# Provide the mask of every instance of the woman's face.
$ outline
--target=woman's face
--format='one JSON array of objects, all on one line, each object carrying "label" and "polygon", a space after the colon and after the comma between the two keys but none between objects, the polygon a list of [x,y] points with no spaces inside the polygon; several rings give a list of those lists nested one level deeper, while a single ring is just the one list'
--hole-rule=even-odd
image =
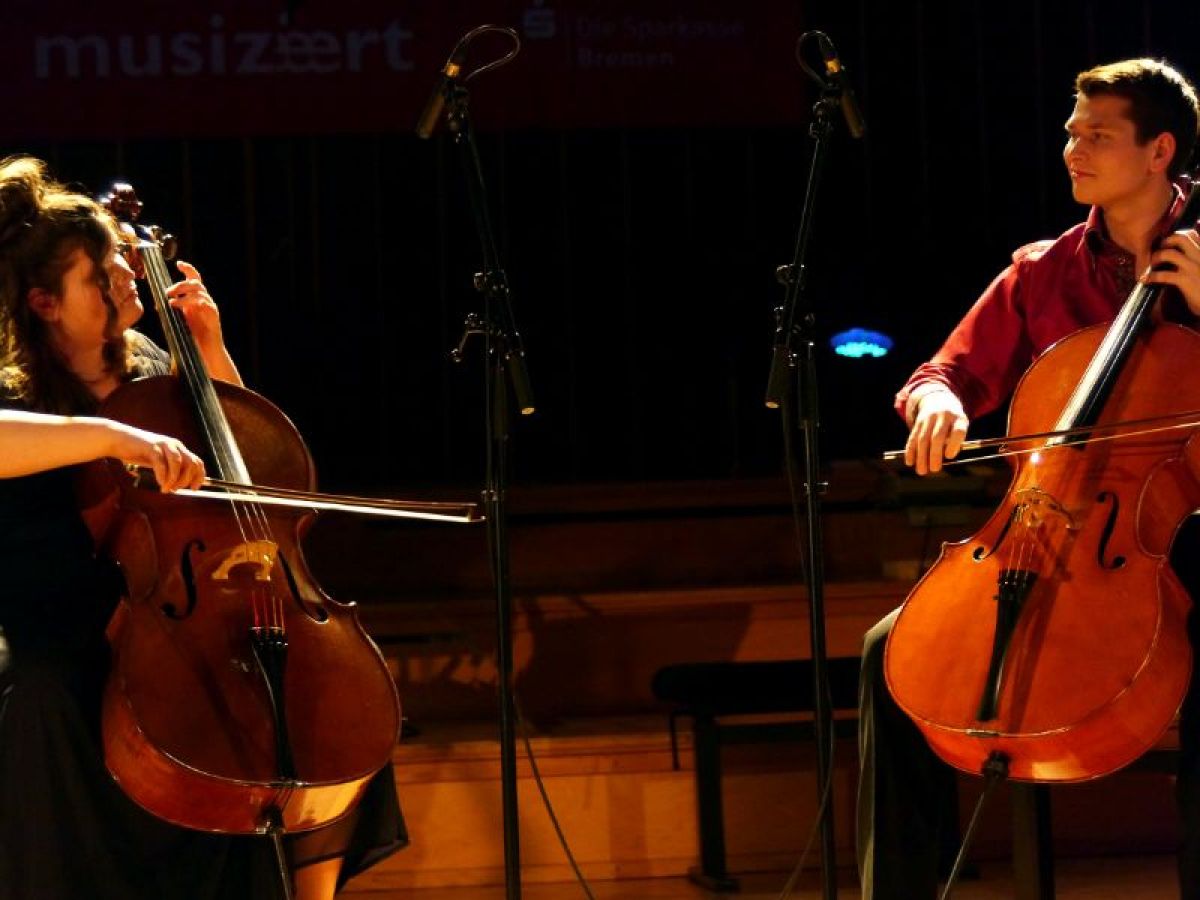
[{"label": "woman's face", "polygon": [[140,318],[143,308],[137,293],[132,269],[119,253],[111,252],[101,269],[82,248],[75,248],[68,258],[68,267],[63,276],[60,294],[40,312],[60,349],[69,355],[102,347],[106,341],[122,333]]},{"label": "woman's face", "polygon": [[105,269],[109,282],[109,298],[116,311],[114,336],[122,333],[137,322],[142,316],[144,308],[137,291],[134,272],[128,261],[121,253],[113,251],[106,261]]}]

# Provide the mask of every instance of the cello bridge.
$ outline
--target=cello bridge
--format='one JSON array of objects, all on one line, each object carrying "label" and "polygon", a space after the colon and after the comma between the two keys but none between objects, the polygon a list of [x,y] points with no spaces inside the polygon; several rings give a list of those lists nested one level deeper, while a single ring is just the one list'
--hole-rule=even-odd
[{"label": "cello bridge", "polygon": [[267,540],[256,540],[246,542],[232,549],[212,575],[213,580],[228,581],[232,568],[242,565],[249,565],[253,567],[255,580],[265,582],[270,581],[278,550],[277,544]]},{"label": "cello bridge", "polygon": [[1018,505],[1014,523],[1030,527],[1038,527],[1051,517],[1060,518],[1065,521],[1067,530],[1077,530],[1078,525],[1073,517],[1061,503],[1048,493],[1037,487],[1020,489],[1014,493],[1014,498]]}]

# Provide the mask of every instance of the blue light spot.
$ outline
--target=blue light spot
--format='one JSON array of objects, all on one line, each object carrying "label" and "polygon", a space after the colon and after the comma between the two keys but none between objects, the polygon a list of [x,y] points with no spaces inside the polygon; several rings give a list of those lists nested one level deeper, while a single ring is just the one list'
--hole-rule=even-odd
[{"label": "blue light spot", "polygon": [[854,358],[860,358],[865,356],[876,357],[882,357],[892,348],[893,342],[891,338],[881,333],[861,328],[853,328],[832,336],[830,343],[836,353],[843,356]]}]

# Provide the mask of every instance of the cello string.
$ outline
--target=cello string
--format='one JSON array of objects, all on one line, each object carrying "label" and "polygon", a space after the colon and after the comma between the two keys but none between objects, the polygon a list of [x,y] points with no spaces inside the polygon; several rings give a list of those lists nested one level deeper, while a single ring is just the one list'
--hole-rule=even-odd
[{"label": "cello string", "polygon": [[[1030,465],[1022,471],[1022,483],[1054,498],[1058,492],[1039,483],[1039,472],[1054,472],[1054,468],[1045,464],[1055,451],[1084,442],[1068,443],[1064,433],[1087,427],[1078,422],[1085,410],[1093,409],[1101,386],[1110,383],[1124,358],[1122,350],[1135,333],[1145,308],[1145,291],[1134,290],[1119,312],[1055,423],[1054,430],[1060,434],[1022,452],[1031,454]],[[1015,591],[1022,600],[1018,614],[1046,561],[1050,538],[1043,526],[1050,511],[1042,508],[1045,504],[1035,497],[1018,502],[1019,536],[1014,535],[1015,553],[1006,554],[1010,564],[1006,586],[1005,573],[1001,571],[998,598],[1002,599],[1005,591]],[[1095,439],[1101,441],[1129,436],[1117,434]],[[1077,468],[1079,461],[1072,455],[1069,468]],[[1183,427],[1177,423],[1154,431]]]},{"label": "cello string", "polygon": [[[1008,568],[1009,589],[1023,590],[1027,588],[1028,582],[1028,573],[1032,567],[1032,562],[1035,544],[1035,539],[1030,521],[1031,517],[1031,510],[1027,502],[1021,501],[1018,514],[1019,519],[1018,526],[1021,536],[1017,542],[1017,551],[1015,563]],[[1005,589],[1002,584],[1001,592]],[[1001,578],[1005,577],[1002,571]]]},{"label": "cello string", "polygon": [[[964,442],[961,449],[969,451],[1010,443],[1047,438],[1069,437],[1092,434],[1098,432],[1104,434],[1105,439],[1113,439],[1136,436],[1147,432],[1140,430],[1123,430],[1136,428],[1143,425],[1157,425],[1164,422],[1172,422],[1176,424],[1161,427],[1182,428],[1200,426],[1200,410],[1189,410],[1181,412],[1106,423],[1098,423],[1048,431],[974,440]],[[1090,438],[1071,443],[1082,445],[1101,438]]]},{"label": "cello string", "polygon": [[[238,484],[253,485],[247,467],[219,401],[212,381],[198,356],[194,340],[184,340],[188,355],[194,357],[193,366],[203,376],[198,379],[201,398],[210,430],[214,435],[214,452],[221,457],[220,467],[231,474]],[[284,626],[282,603],[274,589],[275,583],[272,576],[276,559],[272,558],[255,560],[255,566],[268,568],[268,577],[260,580],[256,577],[252,594],[256,625],[281,632]],[[230,499],[230,505],[239,523],[245,518],[246,522],[245,530],[262,543],[278,548],[268,517],[261,503],[240,499]],[[177,313],[180,328],[187,328],[186,321]]]},{"label": "cello string", "polygon": [[[1017,551],[1014,565],[1010,567],[1008,589],[1016,592],[1018,597],[1025,598],[1018,609],[1024,606],[1040,572],[1044,561],[1045,538],[1043,525],[1044,517],[1032,502],[1024,499],[1019,505],[1017,526],[1020,530],[1020,537],[1016,540]],[[1039,457],[1033,461],[1031,468],[1035,472],[1043,469],[1043,459]],[[1046,454],[1054,453],[1055,447],[1044,447]]]},{"label": "cello string", "polygon": [[[181,315],[170,306],[167,296],[169,277],[158,243],[144,242],[141,246],[148,280],[178,365],[199,406],[197,423],[221,473],[226,478],[239,479],[244,472],[244,465],[239,466],[237,460],[232,457],[218,430],[218,425],[204,388],[206,371],[196,353],[195,345]],[[243,522],[241,512],[235,504],[233,510],[243,541],[248,541],[247,524]]]},{"label": "cello string", "polygon": [[[186,321],[179,311],[171,308],[172,323],[180,335],[179,345],[191,371],[196,394],[202,407],[201,417],[210,436],[210,445],[218,458],[218,466],[240,483],[252,484],[249,473],[219,401],[211,378],[208,374]],[[273,589],[275,582],[269,577],[261,581],[256,579],[252,594],[256,623],[269,628],[283,630],[282,602]],[[268,518],[261,504],[247,501],[231,501],[231,507],[240,526],[244,518],[243,537],[247,531],[259,540],[277,547]],[[260,566],[265,563],[273,568],[273,560],[260,560],[255,563]]]},{"label": "cello string", "polygon": [[[1058,430],[1079,426],[1078,418],[1083,409],[1093,405],[1098,387],[1109,379],[1120,361],[1120,350],[1126,345],[1136,329],[1143,305],[1143,293],[1136,288],[1123,304],[1101,343],[1090,360],[1056,424]],[[1064,442],[1064,438],[1057,438],[1049,442],[1052,447]]]},{"label": "cello string", "polygon": [[[248,481],[246,468],[231,439],[224,416],[215,400],[215,392],[183,316],[171,306],[167,297],[167,287],[171,281],[158,242],[146,241],[140,245],[148,281],[177,363],[197,402],[198,410],[197,422],[224,480]],[[244,545],[252,545],[251,535],[261,540],[269,540],[271,535],[266,519],[258,505],[231,501],[230,508]],[[277,625],[280,620],[273,605],[267,606],[262,597],[262,588],[257,580],[249,595],[253,624],[258,627]]]},{"label": "cello string", "polygon": [[[167,293],[170,280],[158,243],[144,241],[139,246],[148,282],[175,360],[198,402],[203,403],[203,397],[200,388],[201,377],[198,371],[200,364],[196,357],[189,351],[187,335],[183,330],[178,315],[169,304]],[[221,459],[217,439],[203,410],[196,423],[204,433],[206,443],[213,451],[219,468],[224,467],[226,460]]]}]

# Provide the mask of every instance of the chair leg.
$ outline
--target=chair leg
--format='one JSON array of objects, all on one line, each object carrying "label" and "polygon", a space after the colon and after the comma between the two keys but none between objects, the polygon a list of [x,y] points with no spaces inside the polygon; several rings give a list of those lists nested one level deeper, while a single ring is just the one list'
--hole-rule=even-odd
[{"label": "chair leg", "polygon": [[1055,900],[1055,886],[1051,811],[1049,786],[1041,784],[1012,783],[1013,820],[1013,857],[1016,900]]},{"label": "chair leg", "polygon": [[720,735],[715,719],[709,715],[697,714],[693,718],[694,749],[700,848],[700,866],[689,870],[689,880],[713,891],[737,891],[738,882],[727,874],[721,784]]}]

